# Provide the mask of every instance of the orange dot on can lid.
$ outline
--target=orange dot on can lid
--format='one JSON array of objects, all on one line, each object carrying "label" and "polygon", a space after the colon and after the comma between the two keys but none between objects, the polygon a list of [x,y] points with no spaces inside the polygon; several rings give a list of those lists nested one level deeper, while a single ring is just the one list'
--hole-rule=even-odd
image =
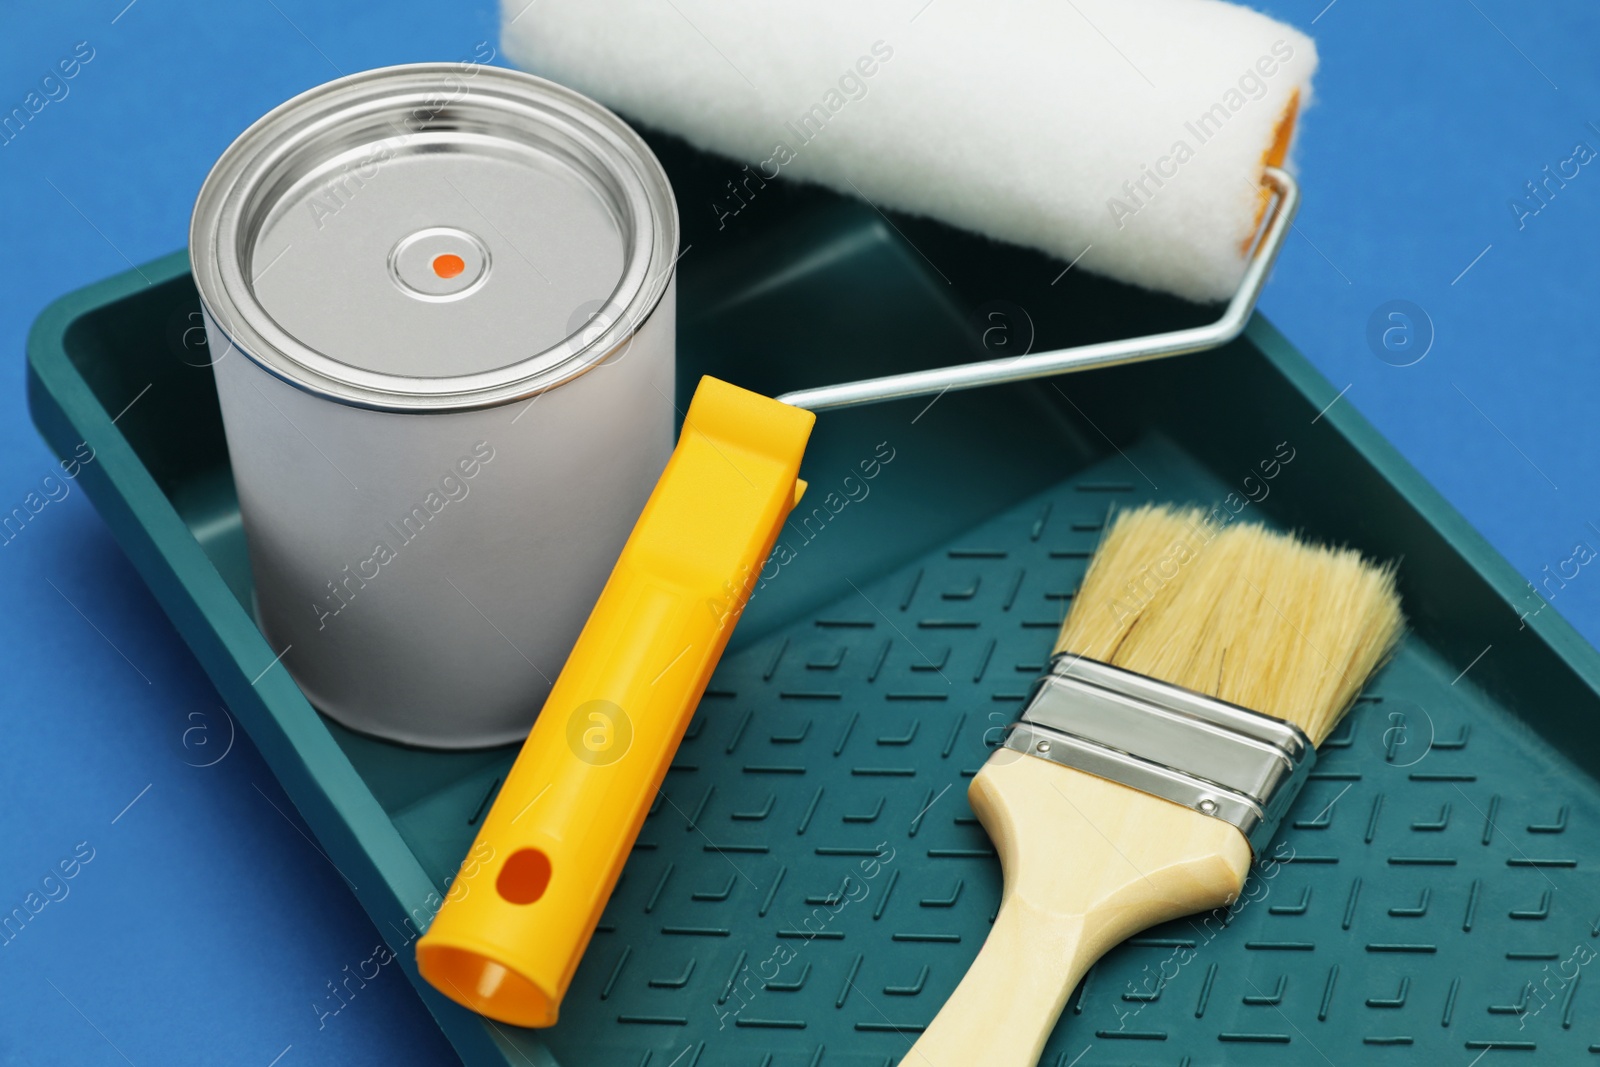
[{"label": "orange dot on can lid", "polygon": [[453,278],[461,274],[465,269],[465,262],[460,256],[446,253],[434,258],[431,265],[434,272],[438,277],[445,279]]}]

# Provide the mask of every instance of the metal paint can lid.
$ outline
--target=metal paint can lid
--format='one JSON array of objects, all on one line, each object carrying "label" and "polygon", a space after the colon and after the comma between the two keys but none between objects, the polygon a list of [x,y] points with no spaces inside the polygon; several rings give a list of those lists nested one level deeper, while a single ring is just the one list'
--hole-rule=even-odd
[{"label": "metal paint can lid", "polygon": [[463,410],[513,402],[569,381],[625,346],[658,304],[671,279],[677,253],[678,219],[667,176],[642,139],[614,114],[578,93],[531,75],[472,64],[418,64],[367,71],[314,88],[260,118],[224,152],[201,188],[191,224],[190,255],[200,298],[231,346],[292,385],[343,403],[398,412]]}]

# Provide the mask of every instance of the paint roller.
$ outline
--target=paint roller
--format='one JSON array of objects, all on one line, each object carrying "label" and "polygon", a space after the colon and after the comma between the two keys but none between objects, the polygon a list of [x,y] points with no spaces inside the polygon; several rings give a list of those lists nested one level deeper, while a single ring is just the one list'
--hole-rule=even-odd
[{"label": "paint roller", "polygon": [[[1084,270],[1198,301],[1225,300],[1238,288],[1260,220],[1264,169],[1282,166],[1318,60],[1310,38],[1257,12],[1218,0],[1019,0],[982,4],[957,0],[839,0],[752,6],[732,0],[548,0],[507,0],[503,50],[515,64],[592,96],[633,120],[745,163],[758,178],[785,177],[813,181],[884,208],[919,214],[1051,254]],[[722,211],[722,206],[685,205],[683,210]]]},{"label": "paint roller", "polygon": [[522,1026],[550,1026],[666,771],[780,527],[805,488],[797,469],[817,411],[1199,351],[1232,340],[1246,323],[1298,204],[1298,187],[1282,168],[1316,59],[1309,39],[1254,12],[1212,0],[1085,0],[965,6],[953,0],[837,0],[797,7],[749,9],[731,0],[666,3],[638,0],[507,0],[503,45],[519,65],[590,94],[633,118],[773,174],[819,182],[886,208],[918,213],[1047,252],[1100,274],[1197,300],[1229,300],[1216,322],[1169,333],[803,390],[772,400],[707,377],[695,393],[676,449],[475,842],[472,856],[417,949],[419,969],[440,992],[492,1018]]}]

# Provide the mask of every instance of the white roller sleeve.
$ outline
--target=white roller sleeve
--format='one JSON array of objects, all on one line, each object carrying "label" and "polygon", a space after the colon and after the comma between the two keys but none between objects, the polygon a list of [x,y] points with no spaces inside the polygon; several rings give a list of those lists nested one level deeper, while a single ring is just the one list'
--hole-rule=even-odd
[{"label": "white roller sleeve", "polygon": [[800,4],[734,0],[504,0],[503,48],[513,63],[594,97],[627,116],[748,164],[721,200],[680,204],[681,213],[712,212],[721,220],[759,203],[762,175],[812,180],[884,207],[923,214],[1008,241],[1039,248],[1098,273],[1198,300],[1226,299],[1237,285],[1262,204],[1256,186],[1264,163],[1281,160],[1317,61],[1311,39],[1252,10],[1213,0],[809,0]]},{"label": "white roller sleeve", "polygon": [[1094,272],[1200,300],[1227,298],[1237,284],[1262,205],[1256,189],[1264,162],[1278,162],[1309,92],[1318,53],[1309,37],[1254,11],[1214,0],[811,0],[803,4],[728,0],[506,0],[502,36],[509,61],[596,98],[625,115],[750,165],[718,202],[680,203],[680,210],[729,215],[758,203],[763,176],[809,179],[888,208],[911,211],[1046,251]]}]

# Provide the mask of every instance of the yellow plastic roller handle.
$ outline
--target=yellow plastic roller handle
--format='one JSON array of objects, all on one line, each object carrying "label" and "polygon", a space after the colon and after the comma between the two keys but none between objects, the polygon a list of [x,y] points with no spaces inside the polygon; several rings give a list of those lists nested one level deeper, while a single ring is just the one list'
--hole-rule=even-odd
[{"label": "yellow plastic roller handle", "polygon": [[485,822],[460,875],[416,951],[420,971],[442,994],[487,1016],[515,1026],[543,1027],[555,1024],[560,1004],[688,724],[779,531],[802,492],[798,469],[815,415],[708,377],[702,379],[687,414],[680,440]]}]

